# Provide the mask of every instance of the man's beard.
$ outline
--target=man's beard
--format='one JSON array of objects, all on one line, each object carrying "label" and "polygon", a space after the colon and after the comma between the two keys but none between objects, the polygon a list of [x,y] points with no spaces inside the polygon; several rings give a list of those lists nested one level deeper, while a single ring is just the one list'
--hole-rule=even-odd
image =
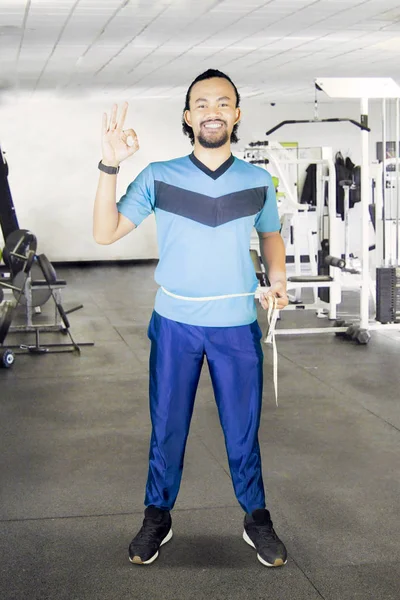
[{"label": "man's beard", "polygon": [[227,130],[225,130],[218,139],[213,139],[210,135],[211,139],[208,139],[202,135],[202,130],[197,139],[198,143],[203,147],[213,149],[219,148],[225,145],[229,141],[229,136]]}]

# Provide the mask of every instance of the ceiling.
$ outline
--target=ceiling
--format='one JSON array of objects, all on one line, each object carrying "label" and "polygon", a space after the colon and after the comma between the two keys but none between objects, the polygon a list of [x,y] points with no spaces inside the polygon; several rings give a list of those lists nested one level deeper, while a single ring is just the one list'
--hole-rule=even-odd
[{"label": "ceiling", "polygon": [[90,94],[122,94],[128,98],[180,98],[194,77],[208,68],[218,68],[229,74],[238,86],[243,96],[256,96],[269,101],[311,101],[314,95],[314,77],[365,77],[369,76],[392,77],[400,84],[400,0],[59,0],[0,0],[0,91],[22,90],[34,95],[44,91],[67,95]]}]

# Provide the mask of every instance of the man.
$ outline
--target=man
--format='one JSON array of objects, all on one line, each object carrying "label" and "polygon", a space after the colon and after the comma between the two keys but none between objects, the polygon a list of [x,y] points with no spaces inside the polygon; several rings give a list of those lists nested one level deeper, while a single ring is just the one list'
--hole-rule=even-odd
[{"label": "man", "polygon": [[[262,365],[261,332],[257,322],[254,295],[257,283],[249,251],[251,231],[254,225],[259,232],[261,252],[271,285],[269,295],[276,298],[280,310],[287,305],[284,244],[279,232],[280,226],[272,177],[264,170],[233,157],[230,143],[237,141],[236,133],[241,114],[237,88],[227,75],[215,70],[207,70],[189,86],[183,117],[183,129],[195,147],[192,154],[174,160],[149,164],[129,186],[124,196],[116,204],[116,173],[122,161],[136,152],[140,146],[133,129],[122,130],[128,106],[125,102],[118,120],[115,104],[109,121],[104,113],[101,170],[94,211],[94,237],[99,244],[111,244],[134,229],[151,213],[155,211],[160,259],[154,276],[159,287],[148,331],[151,342],[150,367],[150,408],[152,429],[143,526],[129,546],[129,559],[136,564],[150,564],[157,558],[160,547],[172,538],[170,513],[175,503],[181,481],[185,449],[197,387],[204,358],[207,360],[224,435],[235,494],[245,513],[243,538],[256,549],[259,560],[266,566],[283,566],[287,561],[287,551],[275,532],[265,500],[258,435],[262,398]],[[264,310],[269,306],[266,294],[260,299]]]}]

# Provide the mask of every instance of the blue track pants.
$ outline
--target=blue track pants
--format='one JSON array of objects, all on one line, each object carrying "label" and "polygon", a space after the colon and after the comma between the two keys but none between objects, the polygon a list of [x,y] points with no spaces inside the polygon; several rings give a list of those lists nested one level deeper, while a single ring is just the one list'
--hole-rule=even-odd
[{"label": "blue track pants", "polygon": [[188,325],[164,318],[154,311],[149,325],[148,334],[151,341],[150,366],[150,411],[152,426],[149,461],[149,471],[144,504],[171,510],[175,504],[181,481],[186,443],[193,411],[195,397],[204,358],[207,358],[214,392],[224,436],[234,490],[241,507],[249,513],[258,508],[265,508],[265,500],[258,435],[262,400],[262,369],[263,355],[260,342],[262,334],[257,321],[249,325],[232,327],[204,327]]}]

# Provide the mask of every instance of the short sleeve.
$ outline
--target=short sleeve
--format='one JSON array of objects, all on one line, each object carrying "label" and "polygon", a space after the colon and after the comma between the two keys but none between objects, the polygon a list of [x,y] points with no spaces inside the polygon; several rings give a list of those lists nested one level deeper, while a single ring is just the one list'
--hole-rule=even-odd
[{"label": "short sleeve", "polygon": [[121,197],[117,205],[118,212],[126,216],[137,228],[143,220],[153,212],[154,200],[153,202],[154,188],[154,180],[151,165],[148,165],[135,179],[128,187],[125,194]]},{"label": "short sleeve", "polygon": [[280,231],[281,227],[278,211],[275,189],[272,178],[269,174],[269,182],[267,186],[266,199],[263,207],[256,217],[254,226],[258,232],[263,233]]}]

